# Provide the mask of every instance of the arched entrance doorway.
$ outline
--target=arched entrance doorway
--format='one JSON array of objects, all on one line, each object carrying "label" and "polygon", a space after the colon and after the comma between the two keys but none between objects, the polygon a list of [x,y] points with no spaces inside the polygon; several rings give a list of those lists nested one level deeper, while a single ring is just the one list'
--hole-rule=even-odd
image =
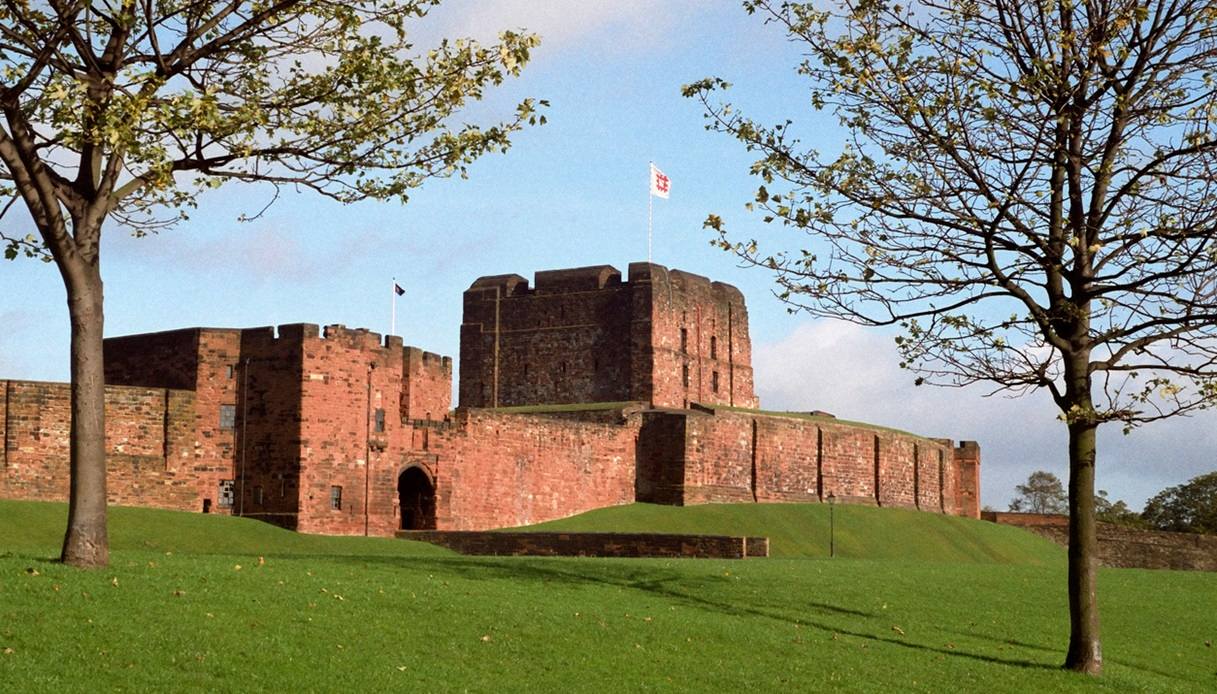
[{"label": "arched entrance doorway", "polygon": [[409,467],[400,474],[397,486],[401,519],[401,529],[409,530],[435,529],[435,488],[427,475],[420,467]]}]

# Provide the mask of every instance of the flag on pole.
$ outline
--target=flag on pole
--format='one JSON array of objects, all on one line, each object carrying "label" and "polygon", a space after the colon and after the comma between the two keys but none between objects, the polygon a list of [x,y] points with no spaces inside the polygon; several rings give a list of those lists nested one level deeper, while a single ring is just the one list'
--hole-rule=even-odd
[{"label": "flag on pole", "polygon": [[405,292],[404,288],[399,285],[401,284],[394,282],[394,291],[397,296],[402,296]]},{"label": "flag on pole", "polygon": [[661,171],[652,163],[650,165],[650,195],[665,199],[669,198],[671,183],[669,177]]}]

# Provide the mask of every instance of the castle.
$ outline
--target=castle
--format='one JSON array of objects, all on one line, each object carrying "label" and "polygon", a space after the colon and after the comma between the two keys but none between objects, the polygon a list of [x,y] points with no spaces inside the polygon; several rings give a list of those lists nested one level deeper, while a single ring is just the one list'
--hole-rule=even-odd
[{"label": "castle", "polygon": [[[745,301],[735,287],[650,263],[632,263],[626,280],[610,265],[536,273],[533,286],[521,275],[481,277],[464,293],[458,409],[451,410],[452,360],[364,330],[302,324],[246,329],[194,328],[105,340],[108,491],[111,503],[248,516],[309,533],[389,535],[400,529],[476,530],[536,523],[600,507],[630,503],[807,502],[834,500],[978,517],[979,447],[840,420],[823,413],[773,413],[756,409]],[[62,500],[68,496],[69,385],[0,379],[0,498]]]}]

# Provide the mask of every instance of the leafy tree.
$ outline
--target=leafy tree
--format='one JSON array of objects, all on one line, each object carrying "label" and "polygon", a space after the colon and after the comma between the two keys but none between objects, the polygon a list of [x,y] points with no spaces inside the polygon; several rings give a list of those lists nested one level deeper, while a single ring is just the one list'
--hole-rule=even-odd
[{"label": "leafy tree", "polygon": [[[844,0],[823,11],[823,4],[747,0],[743,6],[783,29],[805,54],[796,70],[810,82],[809,106],[835,115],[844,132],[839,150],[823,153],[800,143],[791,121],[766,126],[721,99],[729,84],[715,77],[685,86],[685,94],[703,103],[709,129],[733,135],[758,157],[751,170],[760,180],[752,207],[789,232],[765,242],[733,238],[717,214],[706,219],[718,245],[775,274],[781,297],[808,313],[877,326],[898,326],[902,364],[918,372],[916,383],[960,385],[983,381],[1016,395],[1041,388],[1051,394],[1068,435],[1070,529],[1068,585],[1071,633],[1065,667],[1097,675],[1102,665],[1098,606],[1095,507],[1096,429],[1110,422],[1133,426],[1205,407],[1215,393],[1217,281],[1217,97],[1217,12],[1210,0],[1143,3],[1139,0],[935,0],[898,4],[874,0]],[[791,231],[807,232],[804,243],[791,242]]]},{"label": "leafy tree", "polygon": [[1060,479],[1053,473],[1041,470],[1031,473],[1026,483],[1016,486],[1016,495],[1009,505],[1009,511],[1044,514],[1059,514],[1067,511],[1067,497]]},{"label": "leafy tree", "polygon": [[107,564],[102,352],[103,291],[100,255],[102,227],[111,220],[137,236],[160,230],[185,216],[203,191],[228,181],[265,182],[274,187],[312,191],[345,203],[369,198],[406,200],[409,191],[431,177],[464,176],[466,165],[486,152],[507,150],[512,133],[539,120],[536,103],[525,99],[506,121],[479,128],[456,120],[467,103],[521,70],[537,40],[533,35],[505,32],[497,45],[483,46],[467,40],[443,41],[430,51],[417,51],[408,40],[407,23],[424,16],[439,0],[259,1],[110,0],[106,2],[52,0],[44,3],[11,2],[0,5],[0,194],[11,197],[2,212],[25,208],[29,218],[7,227],[29,225],[30,233],[6,231],[0,237],[10,260],[22,253],[54,261],[65,283],[71,326],[71,485],[69,521],[61,558],[72,565],[93,566]]},{"label": "leafy tree", "polygon": [[1111,501],[1106,490],[1098,490],[1095,499],[1095,516],[1098,521],[1136,527],[1142,527],[1146,526],[1140,514],[1130,509],[1125,501],[1121,500]]},{"label": "leafy tree", "polygon": [[1217,471],[1194,478],[1186,483],[1163,490],[1148,501],[1142,515],[1143,519],[1152,527],[1163,530],[1182,532],[1217,533]]}]

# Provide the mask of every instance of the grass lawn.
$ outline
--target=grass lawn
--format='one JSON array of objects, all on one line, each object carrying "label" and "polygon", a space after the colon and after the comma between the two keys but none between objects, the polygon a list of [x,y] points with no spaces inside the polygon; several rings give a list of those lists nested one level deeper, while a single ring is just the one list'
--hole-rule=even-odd
[{"label": "grass lawn", "polygon": [[[1049,692],[1054,691],[1214,691],[1217,683],[1217,623],[1217,574],[1106,569],[1100,580],[1108,674],[1097,681],[1058,670],[1067,638],[1063,557],[1058,550],[1023,559],[990,557],[991,564],[909,558],[860,558],[848,556],[751,560],[619,560],[461,557],[431,546],[396,540],[305,537],[246,520],[131,509],[114,509],[112,568],[86,573],[52,562],[65,514],[63,505],[0,502],[0,691],[527,691],[776,690]],[[904,545],[917,543],[904,515],[871,509],[875,532],[900,534]]]},{"label": "grass lawn", "polygon": [[[839,505],[832,509],[837,558],[926,560],[939,562],[1045,564],[1063,561],[1065,551],[1052,542],[1018,528],[911,510]],[[656,532],[766,536],[770,538],[770,557],[828,558],[830,550],[830,507],[820,504],[714,504],[680,507],[644,504],[599,509],[573,517],[522,528],[522,530]]]}]

